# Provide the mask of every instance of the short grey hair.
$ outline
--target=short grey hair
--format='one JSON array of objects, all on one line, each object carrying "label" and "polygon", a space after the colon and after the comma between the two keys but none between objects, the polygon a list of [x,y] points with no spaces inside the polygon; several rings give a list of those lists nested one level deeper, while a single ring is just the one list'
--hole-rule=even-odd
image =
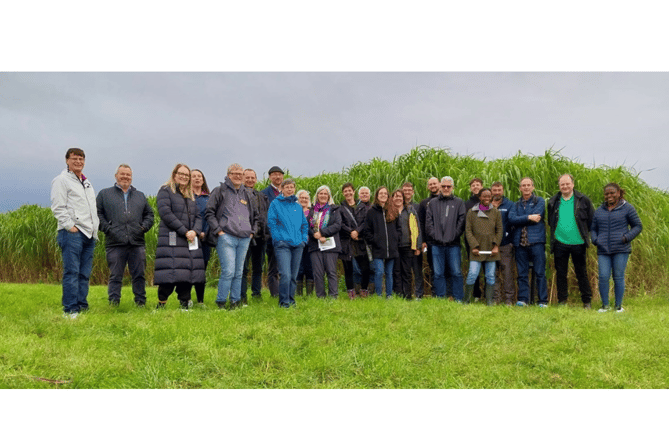
[{"label": "short grey hair", "polygon": [[305,193],[309,199],[310,197],[310,195],[308,191],[304,189],[302,189],[298,191],[297,192],[295,195],[296,196],[299,198],[301,194]]},{"label": "short grey hair", "polygon": [[242,170],[242,172],[244,171],[243,167],[239,164],[238,163],[234,163],[230,165],[227,170],[227,174],[234,170]]},{"label": "short grey hair", "polygon": [[445,177],[442,177],[440,182],[442,182],[446,181],[451,182],[454,186],[454,181],[452,177],[448,176],[443,176]]},{"label": "short grey hair", "polygon": [[117,169],[116,172],[117,175],[121,167],[122,168],[127,168],[131,170],[132,173],[132,168],[127,164],[120,164]]},{"label": "short grey hair", "polygon": [[361,186],[358,190],[358,193],[363,190],[365,190],[371,194],[371,189],[370,191],[369,187],[365,186]]},{"label": "short grey hair", "polygon": [[282,180],[281,186],[282,188],[287,185],[291,184],[295,185],[296,184],[294,180],[295,179],[289,178]]}]

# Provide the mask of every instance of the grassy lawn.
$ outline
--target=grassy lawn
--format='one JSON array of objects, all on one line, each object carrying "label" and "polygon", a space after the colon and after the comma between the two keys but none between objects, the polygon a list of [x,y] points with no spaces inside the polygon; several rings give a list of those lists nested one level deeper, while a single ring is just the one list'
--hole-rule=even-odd
[{"label": "grassy lawn", "polygon": [[3,338],[0,348],[0,388],[451,388],[666,388],[669,384],[669,351],[666,298],[662,295],[627,298],[623,314],[585,311],[578,306],[560,308],[463,306],[445,300],[425,299],[421,302],[381,299],[324,301],[314,298],[300,299],[296,308],[280,310],[274,299],[265,294],[263,302],[232,312],[214,310],[215,289],[208,289],[205,298],[209,308],[180,312],[175,295],[171,296],[166,310],[154,312],[156,289],[149,289],[147,309],[135,309],[129,288],[124,288],[121,305],[115,309],[107,306],[105,286],[92,286],[89,297],[91,310],[74,321],[61,318],[60,286],[0,284],[0,328]]}]

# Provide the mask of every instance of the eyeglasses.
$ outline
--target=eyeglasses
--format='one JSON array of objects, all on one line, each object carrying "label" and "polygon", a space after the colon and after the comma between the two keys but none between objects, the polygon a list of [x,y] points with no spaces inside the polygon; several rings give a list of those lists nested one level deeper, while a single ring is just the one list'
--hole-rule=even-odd
[{"label": "eyeglasses", "polygon": [[448,189],[453,188],[453,185],[441,185],[442,188],[444,188]]},{"label": "eyeglasses", "polygon": [[190,174],[186,173],[177,172],[176,176],[178,176],[188,178],[190,177]]},{"label": "eyeglasses", "polygon": [[241,176],[244,174],[241,172],[232,172],[228,173],[228,176]]}]

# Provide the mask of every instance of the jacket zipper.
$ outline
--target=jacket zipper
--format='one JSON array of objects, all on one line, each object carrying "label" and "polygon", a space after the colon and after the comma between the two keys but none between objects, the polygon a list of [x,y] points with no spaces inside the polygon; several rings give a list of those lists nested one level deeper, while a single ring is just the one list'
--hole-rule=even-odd
[{"label": "jacket zipper", "polygon": [[386,215],[384,210],[382,210],[384,226],[385,230],[386,240],[387,257],[389,258],[389,247],[388,232],[387,228]]}]

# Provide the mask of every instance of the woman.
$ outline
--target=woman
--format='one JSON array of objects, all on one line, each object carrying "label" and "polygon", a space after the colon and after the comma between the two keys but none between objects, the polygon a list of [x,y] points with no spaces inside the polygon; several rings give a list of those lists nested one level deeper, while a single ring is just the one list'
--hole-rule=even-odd
[{"label": "woman", "polygon": [[291,179],[285,179],[281,185],[281,194],[274,199],[270,205],[268,212],[268,226],[271,236],[280,277],[279,286],[279,306],[287,308],[295,305],[294,297],[296,288],[296,279],[303,251],[308,239],[308,225],[302,209],[295,196],[295,181]]},{"label": "woman", "polygon": [[191,248],[202,228],[202,219],[198,211],[191,187],[191,170],[184,164],[177,164],[173,169],[171,177],[159,190],[157,196],[157,205],[160,221],[155,262],[154,284],[158,284],[158,302],[157,309],[164,308],[168,298],[175,288],[182,310],[189,310],[191,285],[205,282],[204,262],[201,248]]},{"label": "woman", "polygon": [[[210,245],[204,241],[208,230],[208,224],[205,217],[206,206],[209,199],[210,191],[206,179],[203,174],[198,168],[191,171],[191,185],[194,196],[202,222],[202,227],[201,231],[198,235],[199,241],[199,245],[202,251],[204,262],[205,276],[210,254]],[[205,282],[194,284],[198,306],[205,308],[204,301]]]},{"label": "woman", "polygon": [[358,239],[357,225],[355,217],[355,191],[353,186],[349,181],[342,186],[342,192],[344,199],[339,207],[342,220],[342,226],[340,231],[341,249],[339,256],[343,266],[347,293],[350,299],[354,299],[356,295],[355,287],[353,277],[353,245]]},{"label": "woman", "polygon": [[369,294],[370,267],[371,255],[371,250],[362,236],[367,213],[372,204],[370,201],[370,188],[363,186],[358,191],[359,202],[355,209],[356,233],[351,233],[354,262],[354,283],[356,283],[356,287],[360,286],[359,297],[366,298]]},{"label": "woman", "polygon": [[[400,230],[400,234],[398,246],[398,257],[394,265],[394,274],[393,281],[398,280],[398,282],[394,283],[400,295],[407,300],[412,300],[412,285],[413,262],[415,257],[421,254],[422,240],[421,234],[419,229],[418,216],[416,210],[411,206],[405,206],[403,191],[399,189],[392,192],[392,204],[398,212],[398,223]],[[416,279],[423,279],[417,276]]]},{"label": "woman", "polygon": [[388,189],[383,185],[375,192],[374,203],[367,213],[363,233],[363,237],[371,247],[373,260],[375,290],[378,296],[382,296],[383,286],[383,277],[385,272],[386,297],[391,298],[393,286],[393,268],[395,259],[399,256],[398,249],[398,241],[401,233],[397,221],[398,212],[396,208],[390,204]]},{"label": "woman", "polygon": [[494,303],[495,263],[500,259],[499,248],[503,235],[502,219],[499,210],[491,205],[492,193],[490,188],[482,188],[477,195],[478,201],[467,213],[465,231],[469,252],[470,264],[465,286],[464,304],[471,302],[476,281],[483,262],[485,266],[485,274],[486,286],[485,290],[486,304],[491,307]]},{"label": "woman", "polygon": [[[303,291],[306,287],[306,295],[313,295],[314,285],[311,261],[308,254],[308,246],[305,245],[297,278],[296,294],[301,296],[305,293]],[[311,208],[310,195],[306,190],[299,190],[296,194],[299,203],[302,208],[305,218],[307,217]]]},{"label": "woman", "polygon": [[338,284],[337,261],[341,248],[341,240],[339,235],[342,225],[342,221],[339,206],[334,205],[329,186],[323,185],[317,189],[314,204],[307,217],[309,238],[308,246],[312,267],[316,296],[320,298],[326,298],[325,283],[325,274],[328,279],[328,293],[331,298],[338,298]]},{"label": "woman", "polygon": [[616,312],[623,312],[622,302],[625,289],[625,271],[631,248],[631,241],[642,232],[642,223],[634,207],[624,199],[624,191],[617,183],[608,183],[604,189],[604,202],[595,212],[591,228],[591,237],[593,245],[597,246],[598,254],[599,282],[599,290],[602,301],[602,307],[598,312],[606,312],[610,310],[609,303],[609,279],[613,276]]}]

